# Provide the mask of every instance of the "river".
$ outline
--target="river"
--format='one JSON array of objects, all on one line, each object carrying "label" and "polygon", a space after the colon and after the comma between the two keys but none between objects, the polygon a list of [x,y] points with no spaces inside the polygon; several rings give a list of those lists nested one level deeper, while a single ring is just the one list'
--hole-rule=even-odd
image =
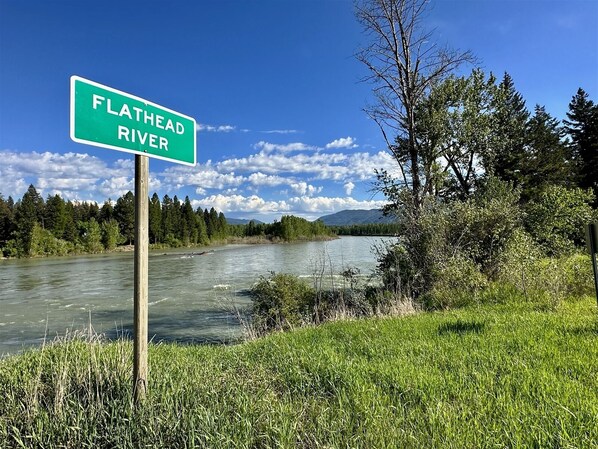
[{"label": "river", "polygon": [[[324,270],[326,279],[342,284],[342,278],[337,275],[347,267],[358,267],[363,277],[372,274],[377,261],[372,247],[381,242],[381,238],[343,237],[329,242],[306,242],[289,244],[229,245],[210,247],[205,255],[191,254],[206,250],[190,250],[186,249],[152,252],[149,258],[149,333],[153,341],[201,342],[230,341],[241,335],[242,329],[233,311],[235,307],[242,309],[251,304],[247,292],[259,278],[273,272],[293,273],[312,282],[314,274]],[[89,329],[90,323],[95,332],[103,334],[108,338],[131,335],[133,324],[133,253],[113,253],[100,255],[40,259],[0,260],[0,356],[19,352],[25,348],[38,345],[74,330]]]}]

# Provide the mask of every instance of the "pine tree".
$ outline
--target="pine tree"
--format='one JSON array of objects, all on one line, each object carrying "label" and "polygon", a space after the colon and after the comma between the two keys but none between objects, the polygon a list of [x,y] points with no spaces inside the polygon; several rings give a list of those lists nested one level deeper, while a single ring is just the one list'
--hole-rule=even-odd
[{"label": "pine tree", "polygon": [[134,195],[130,190],[125,195],[119,198],[116,203],[114,210],[115,219],[119,222],[121,233],[129,245],[133,242],[135,233],[135,200]]},{"label": "pine tree", "polygon": [[528,122],[526,128],[526,151],[524,164],[521,170],[521,180],[523,185],[522,198],[525,201],[536,199],[543,189],[549,185],[574,186],[575,172],[572,168],[571,153],[563,141],[564,131],[560,125],[559,121],[546,112],[543,106],[536,105],[534,115]]},{"label": "pine tree", "polygon": [[148,219],[149,221],[149,235],[151,240],[156,244],[162,240],[162,210],[160,202],[158,195],[154,192],[149,203]]},{"label": "pine tree", "polygon": [[64,235],[66,227],[68,221],[66,204],[62,198],[57,194],[53,196],[48,196],[46,201],[45,216],[45,228],[51,231],[56,238],[62,239]]},{"label": "pine tree", "polygon": [[112,202],[110,198],[104,202],[104,203],[100,210],[99,215],[99,221],[103,223],[107,222],[113,219],[114,219],[114,208],[112,204]]},{"label": "pine tree", "polygon": [[15,214],[15,219],[16,229],[15,234],[18,244],[20,252],[25,255],[30,255],[32,234],[35,224],[41,224],[43,217],[44,204],[43,199],[32,184],[31,184],[18,205]]},{"label": "pine tree", "polygon": [[[576,94],[572,99],[569,105],[568,120],[564,120],[565,128],[571,139],[571,149],[577,164],[579,176],[579,186],[583,188],[592,188],[595,195],[598,195],[598,105],[588,98],[588,94],[583,89],[579,88]],[[593,204],[598,206],[598,200]]]},{"label": "pine tree", "polygon": [[168,195],[164,195],[162,202],[162,237],[164,242],[169,243],[174,237],[173,210],[173,201]]},{"label": "pine tree", "polygon": [[0,246],[6,243],[11,237],[12,233],[14,229],[14,217],[13,210],[14,204],[10,196],[8,200],[4,200],[0,193]]},{"label": "pine tree", "polygon": [[525,162],[525,145],[526,127],[529,116],[523,96],[515,89],[513,79],[506,71],[494,97],[494,125],[496,141],[494,147],[493,159],[487,168],[495,175],[501,179],[517,184],[521,181],[520,174]]}]

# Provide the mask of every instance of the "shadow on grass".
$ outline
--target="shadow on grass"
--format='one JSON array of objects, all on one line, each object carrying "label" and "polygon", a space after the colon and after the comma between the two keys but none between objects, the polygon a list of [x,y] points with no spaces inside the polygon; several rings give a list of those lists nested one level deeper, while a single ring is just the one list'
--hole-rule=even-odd
[{"label": "shadow on grass", "polygon": [[455,334],[462,335],[468,333],[474,333],[478,334],[482,333],[485,329],[485,323],[477,321],[466,321],[459,319],[454,322],[449,322],[443,323],[439,326],[438,331],[439,335]]}]

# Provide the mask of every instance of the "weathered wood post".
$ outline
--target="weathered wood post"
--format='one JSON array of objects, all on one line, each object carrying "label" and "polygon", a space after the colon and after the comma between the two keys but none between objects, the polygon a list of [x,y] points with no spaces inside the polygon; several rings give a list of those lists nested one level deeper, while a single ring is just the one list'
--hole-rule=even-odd
[{"label": "weathered wood post", "polygon": [[148,219],[148,186],[149,160],[147,156],[135,155],[135,239],[134,262],[134,361],[133,368],[134,394],[135,404],[143,401],[147,392],[148,368],[148,248],[149,242]]},{"label": "weathered wood post", "polygon": [[598,306],[598,263],[597,259],[598,247],[598,223],[590,223],[586,228],[586,233],[587,245],[591,255],[593,268],[594,280],[596,297]]}]

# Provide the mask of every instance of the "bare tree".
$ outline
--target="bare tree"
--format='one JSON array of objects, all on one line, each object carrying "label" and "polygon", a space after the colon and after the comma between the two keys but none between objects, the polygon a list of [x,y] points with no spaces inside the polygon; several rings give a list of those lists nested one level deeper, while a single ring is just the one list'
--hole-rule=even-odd
[{"label": "bare tree", "polygon": [[[424,194],[432,189],[427,183],[434,182],[429,175],[433,171],[434,159],[423,154],[418,140],[416,108],[426,97],[434,85],[440,82],[463,63],[475,61],[470,51],[457,52],[439,46],[431,40],[433,32],[425,30],[422,21],[430,1],[426,0],[356,0],[356,16],[370,39],[370,44],[357,53],[357,59],[367,66],[370,74],[365,78],[374,84],[375,103],[364,110],[380,127],[389,149],[398,164],[401,174],[400,187],[410,188],[415,213],[420,209]],[[382,171],[378,174],[385,186],[381,189],[387,193],[400,189],[386,171]]]}]

